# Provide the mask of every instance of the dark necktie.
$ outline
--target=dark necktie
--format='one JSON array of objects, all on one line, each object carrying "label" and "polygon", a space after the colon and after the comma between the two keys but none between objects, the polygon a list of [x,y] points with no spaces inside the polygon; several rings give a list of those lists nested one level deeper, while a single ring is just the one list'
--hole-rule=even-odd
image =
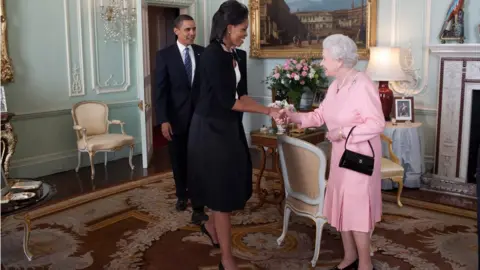
[{"label": "dark necktie", "polygon": [[189,84],[193,83],[192,82],[192,64],[189,52],[189,48],[187,46],[185,49],[185,67]]}]

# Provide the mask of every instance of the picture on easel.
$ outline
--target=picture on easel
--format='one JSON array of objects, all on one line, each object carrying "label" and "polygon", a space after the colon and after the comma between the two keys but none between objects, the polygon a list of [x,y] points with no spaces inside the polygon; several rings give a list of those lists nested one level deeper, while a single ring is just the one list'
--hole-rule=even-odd
[{"label": "picture on easel", "polygon": [[394,100],[394,118],[395,118],[397,122],[405,122],[407,121],[414,122],[414,101],[413,97],[395,97]]}]

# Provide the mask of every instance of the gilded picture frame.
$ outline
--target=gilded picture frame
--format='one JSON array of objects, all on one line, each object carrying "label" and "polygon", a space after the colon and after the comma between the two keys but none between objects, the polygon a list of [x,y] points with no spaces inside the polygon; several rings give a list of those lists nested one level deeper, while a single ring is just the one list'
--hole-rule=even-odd
[{"label": "gilded picture frame", "polygon": [[[289,2],[301,3],[303,1],[279,0],[249,0],[250,24],[250,58],[290,58],[307,56],[321,59],[322,47],[321,43],[328,34],[340,33],[348,35],[357,42],[359,56],[360,60],[369,60],[369,48],[376,45],[377,13],[378,0],[337,0],[351,3],[351,8],[334,10],[316,10],[306,11],[290,12]],[[285,29],[281,29],[280,23],[284,24]],[[293,32],[301,33],[294,36]]]},{"label": "gilded picture frame", "polygon": [[12,82],[14,78],[12,63],[11,59],[8,54],[8,49],[7,26],[7,22],[5,6],[5,0],[0,0],[0,10],[1,32],[1,84]]}]

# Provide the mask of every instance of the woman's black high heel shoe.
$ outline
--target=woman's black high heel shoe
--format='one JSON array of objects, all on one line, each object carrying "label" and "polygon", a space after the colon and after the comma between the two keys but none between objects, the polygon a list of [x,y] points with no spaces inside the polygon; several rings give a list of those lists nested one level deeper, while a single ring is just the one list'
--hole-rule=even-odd
[{"label": "woman's black high heel shoe", "polygon": [[345,267],[340,269],[339,267],[338,269],[338,266],[335,267],[330,270],[354,270],[358,269],[358,265],[359,261],[358,259],[356,260],[352,263],[349,265]]},{"label": "woman's black high heel shoe", "polygon": [[[217,248],[221,248],[220,247],[218,243],[214,243],[214,241],[212,237],[208,231],[207,230],[204,224],[203,223],[200,227],[202,233],[208,236],[211,242],[213,247]],[[220,269],[223,269],[223,265],[222,268]]]},{"label": "woman's black high heel shoe", "polygon": [[219,264],[219,270],[225,270],[224,266],[223,265],[221,261]]}]

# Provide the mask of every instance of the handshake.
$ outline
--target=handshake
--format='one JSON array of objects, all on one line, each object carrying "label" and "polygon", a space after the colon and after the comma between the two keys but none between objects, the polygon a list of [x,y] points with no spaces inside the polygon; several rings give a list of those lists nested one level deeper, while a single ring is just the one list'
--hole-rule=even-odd
[{"label": "handshake", "polygon": [[290,123],[299,123],[298,115],[300,114],[296,113],[295,107],[284,100],[285,101],[277,101],[268,105],[269,109],[269,111],[268,115],[273,118],[277,125],[284,125]]},{"label": "handshake", "polygon": [[[295,110],[294,106],[289,104],[285,101],[277,101],[269,105],[269,111],[268,115],[273,118],[277,125],[277,126],[286,125],[293,123],[298,124],[302,124],[302,120],[305,121],[304,118],[310,118],[302,115],[305,113],[300,113]],[[342,126],[337,128],[329,129],[326,135],[327,139],[332,142],[340,141],[346,139]],[[309,112],[314,114],[317,112]],[[318,125],[323,125],[323,120],[322,123]]]},{"label": "handshake", "polygon": [[268,115],[273,118],[277,125],[282,125],[292,123],[300,123],[299,118],[299,114],[291,110],[290,110],[283,108],[284,109],[276,108],[269,108],[269,113]]}]

